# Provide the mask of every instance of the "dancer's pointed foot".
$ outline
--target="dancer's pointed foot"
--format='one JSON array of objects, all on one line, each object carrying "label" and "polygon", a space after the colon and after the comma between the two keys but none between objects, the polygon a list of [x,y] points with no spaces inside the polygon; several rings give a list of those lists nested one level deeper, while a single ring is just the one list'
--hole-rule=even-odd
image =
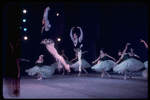
[{"label": "dancer's pointed foot", "polygon": [[124,77],[124,80],[126,80],[126,77]]},{"label": "dancer's pointed foot", "polygon": [[65,67],[68,73],[70,73],[71,72],[70,67],[70,65],[68,63],[66,67],[65,65]]},{"label": "dancer's pointed foot", "polygon": [[36,80],[42,80],[42,77],[40,77]]}]

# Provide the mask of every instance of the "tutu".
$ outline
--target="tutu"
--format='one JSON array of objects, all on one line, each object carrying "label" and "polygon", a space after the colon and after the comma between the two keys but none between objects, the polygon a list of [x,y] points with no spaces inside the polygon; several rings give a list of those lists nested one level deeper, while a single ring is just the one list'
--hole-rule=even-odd
[{"label": "tutu", "polygon": [[148,77],[148,70],[146,69],[142,72],[142,76],[146,78]]},{"label": "tutu", "polygon": [[127,58],[129,59],[125,60],[115,67],[113,69],[114,72],[122,73],[122,75],[125,70],[132,71],[137,71],[144,67],[144,66],[141,61],[137,60],[133,58]]},{"label": "tutu", "polygon": [[101,72],[102,70],[107,71],[114,67],[115,62],[111,60],[103,60],[105,61],[101,61],[97,64],[91,67],[91,69],[97,72]]},{"label": "tutu", "polygon": [[[86,68],[90,68],[91,65],[86,61],[87,60],[82,59],[81,60],[82,64],[81,62],[81,67]],[[75,72],[76,71],[79,71],[79,61],[77,61],[77,62],[71,65],[70,64],[70,68],[73,68]]]},{"label": "tutu", "polygon": [[41,74],[42,78],[50,78],[50,76],[54,73],[55,69],[55,67],[46,65],[44,65],[41,67],[35,66],[29,69],[25,70],[25,72],[29,73],[27,74],[32,76],[35,75],[39,72]]},{"label": "tutu", "polygon": [[144,62],[144,66],[147,70],[148,69],[148,60]]}]

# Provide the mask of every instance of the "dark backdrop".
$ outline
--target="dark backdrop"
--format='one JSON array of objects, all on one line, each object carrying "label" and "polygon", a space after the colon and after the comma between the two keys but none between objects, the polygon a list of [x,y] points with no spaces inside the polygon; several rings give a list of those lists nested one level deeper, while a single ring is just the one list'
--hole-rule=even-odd
[{"label": "dark backdrop", "polygon": [[[34,64],[40,54],[44,54],[46,56],[44,57],[45,61],[44,64],[50,64],[56,61],[55,60],[45,47],[45,46],[40,44],[41,40],[42,40],[41,35],[41,29],[42,25],[41,23],[44,9],[48,6],[50,7],[49,16],[49,21],[52,26],[50,30],[50,36],[55,42],[55,47],[61,55],[61,50],[65,48],[65,53],[69,60],[73,59],[75,57],[73,49],[73,44],[70,38],[70,29],[74,26],[80,26],[83,31],[83,51],[90,51],[82,56],[86,60],[90,63],[94,60],[99,56],[99,52],[101,48],[104,48],[105,52],[111,56],[113,56],[117,60],[119,59],[118,52],[119,50],[123,50],[127,42],[131,43],[127,52],[128,52],[131,47],[133,48],[135,53],[140,56],[139,60],[143,62],[147,60],[148,54],[147,50],[142,42],[140,44],[140,39],[145,40],[148,44],[148,4],[143,2],[44,2],[46,3],[38,2],[35,3],[18,3],[21,7],[21,9],[28,9],[26,14],[21,13],[21,18],[26,18],[28,22],[24,23],[21,20],[20,25],[22,29],[20,29],[21,33],[21,57],[23,58],[30,59],[30,63],[22,62],[22,68],[27,69],[34,66]],[[8,38],[7,33],[7,20],[6,13],[11,4],[15,3],[8,3],[3,6],[3,22],[4,20],[3,27],[3,48],[4,46],[3,53],[5,58],[6,40]],[[27,35],[29,39],[27,41],[23,40],[23,36]],[[27,28],[27,30],[25,33],[23,30],[23,26]],[[55,16],[58,11],[61,16]],[[57,40],[60,36],[61,40],[59,43]],[[79,29],[75,31],[79,34]]]}]

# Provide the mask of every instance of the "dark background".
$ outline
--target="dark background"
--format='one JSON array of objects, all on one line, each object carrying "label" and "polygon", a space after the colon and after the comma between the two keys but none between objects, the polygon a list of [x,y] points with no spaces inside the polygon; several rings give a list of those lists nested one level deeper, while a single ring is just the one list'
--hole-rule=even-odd
[{"label": "dark background", "polygon": [[[55,46],[60,55],[62,49],[65,49],[65,53],[69,60],[73,59],[75,56],[73,49],[73,44],[70,38],[70,29],[74,26],[80,26],[83,31],[83,51],[90,51],[87,53],[83,54],[83,58],[90,63],[94,60],[99,56],[100,49],[104,48],[105,52],[117,60],[119,59],[118,52],[120,50],[124,50],[126,43],[131,43],[127,51],[128,53],[131,47],[133,48],[135,53],[140,56],[139,60],[143,62],[148,59],[148,52],[143,43],[140,43],[140,39],[145,40],[148,44],[148,4],[144,2],[37,2],[27,3],[23,2],[19,3],[12,2],[10,3],[3,4],[3,62],[4,69],[5,65],[5,60],[8,49],[8,41],[16,42],[21,37],[21,58],[29,59],[30,61],[29,63],[21,62],[21,68],[24,70],[33,67],[35,62],[38,58],[40,54],[45,54],[44,60],[44,64],[48,65],[56,61],[51,54],[47,50],[44,45],[40,44],[41,40],[42,40],[41,35],[41,31],[42,25],[41,23],[43,16],[44,9],[48,6],[50,7],[49,16],[49,20],[51,25],[50,32],[50,36],[55,42]],[[13,20],[18,19],[20,20],[18,22],[14,21],[12,22],[18,24],[11,24],[15,27],[13,32],[9,32],[9,27],[8,16],[8,12],[13,9],[10,7],[12,6],[17,10],[13,10],[14,12],[18,11]],[[23,40],[23,36],[28,36],[28,41]],[[22,11],[24,9],[28,10],[26,14],[23,14]],[[26,18],[27,22],[23,23],[21,19]],[[58,11],[61,16],[55,16]],[[25,33],[23,30],[26,26],[27,30]],[[57,40],[60,36],[61,40],[59,43]],[[77,28],[76,31],[79,35],[79,31]],[[17,9],[19,5],[20,9]]]}]

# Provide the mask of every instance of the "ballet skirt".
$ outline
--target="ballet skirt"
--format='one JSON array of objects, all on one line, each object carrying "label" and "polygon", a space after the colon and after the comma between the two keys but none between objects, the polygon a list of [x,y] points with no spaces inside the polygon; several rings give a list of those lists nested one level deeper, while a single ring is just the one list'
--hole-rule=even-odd
[{"label": "ballet skirt", "polygon": [[148,69],[148,60],[143,63],[145,68]]},{"label": "ballet skirt", "polygon": [[142,76],[146,78],[148,77],[148,69],[146,69],[142,72]]},{"label": "ballet skirt", "polygon": [[[55,70],[55,67],[47,65],[43,65],[40,63],[37,64],[37,65],[29,69],[25,70],[26,73],[28,73],[28,75],[32,76],[37,74],[38,75],[37,73],[40,73],[43,79],[44,78],[50,78],[50,75],[51,77]],[[37,75],[37,77],[38,77],[38,76]]]},{"label": "ballet skirt", "polygon": [[104,57],[100,59],[101,61],[90,68],[93,70],[97,72],[101,72],[102,70],[107,71],[108,71],[112,68],[114,67],[115,62],[111,60],[107,60],[106,57],[105,55]]},{"label": "ballet skirt", "polygon": [[137,71],[144,67],[143,63],[141,61],[137,60],[136,59],[131,57],[130,59],[127,55],[124,55],[123,59],[124,60],[115,67],[113,69],[114,72],[122,73],[122,75],[125,70],[130,71]]},{"label": "ballet skirt", "polygon": [[[90,68],[91,66],[85,59],[81,59],[81,67],[86,68]],[[69,66],[71,67],[69,68],[73,68],[75,72],[76,71],[79,71],[79,61],[76,62]]]}]

